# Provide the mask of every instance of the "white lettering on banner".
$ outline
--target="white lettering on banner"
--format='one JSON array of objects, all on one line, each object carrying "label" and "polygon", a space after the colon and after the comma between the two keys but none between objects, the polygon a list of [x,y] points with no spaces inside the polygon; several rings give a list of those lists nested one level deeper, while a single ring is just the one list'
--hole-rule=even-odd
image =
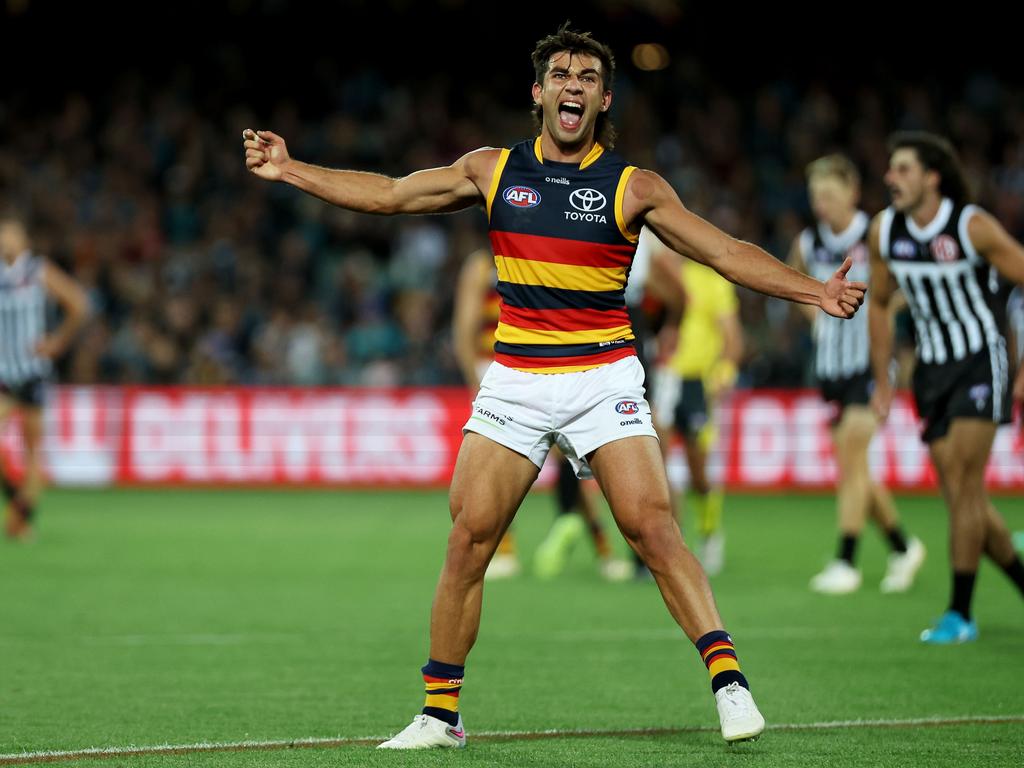
[{"label": "white lettering on banner", "polygon": [[732,417],[740,429],[739,457],[741,462],[738,468],[741,482],[756,485],[768,485],[782,482],[786,471],[788,447],[787,413],[784,403],[778,398],[766,396],[754,396],[746,399],[742,412]]},{"label": "white lettering on banner", "polygon": [[209,429],[205,447],[208,459],[205,463],[210,473],[209,479],[237,482],[248,480],[247,453],[242,441],[242,428],[248,421],[245,417],[243,403],[238,393],[217,393],[208,395],[205,405],[207,416],[203,425]]},{"label": "white lettering on banner", "polygon": [[[54,387],[46,408],[44,444],[49,474],[57,484],[158,483],[405,484],[434,486],[448,482],[468,406],[462,391],[421,389],[385,390],[349,389],[319,390],[254,388],[210,389],[170,388]],[[730,487],[832,487],[836,477],[826,409],[812,391],[741,391],[715,409],[721,438],[708,463]],[[934,488],[934,477],[910,397],[901,392],[895,399],[888,422],[873,441],[869,454],[873,474],[895,488]],[[1013,425],[998,429],[986,477],[992,489],[1024,489],[1024,438]],[[0,454],[17,477],[22,471],[20,433],[10,421],[0,435]],[[670,451],[669,472],[674,484],[686,479],[679,450]]]},{"label": "white lettering on banner", "polygon": [[204,481],[212,479],[207,467],[205,445],[206,397],[200,394],[180,394],[146,391],[126,400],[126,410],[129,427],[129,475],[142,481],[163,482],[185,479],[193,481]]},{"label": "white lettering on banner", "polygon": [[830,407],[818,398],[805,396],[794,399],[790,408],[792,424],[790,428],[792,452],[788,459],[792,469],[791,480],[798,485],[817,485],[834,483],[836,476],[836,464],[831,447],[829,429]]},{"label": "white lettering on banner", "polygon": [[113,388],[76,387],[50,389],[51,396],[44,411],[44,448],[53,481],[57,484],[92,485],[108,485],[116,480],[119,437],[122,432],[122,398],[120,390]]}]

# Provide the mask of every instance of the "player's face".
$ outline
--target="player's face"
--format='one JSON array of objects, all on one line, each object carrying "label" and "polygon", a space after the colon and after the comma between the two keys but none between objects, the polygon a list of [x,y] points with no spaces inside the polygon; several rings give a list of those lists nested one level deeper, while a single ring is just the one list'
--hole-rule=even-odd
[{"label": "player's face", "polygon": [[24,228],[19,224],[13,221],[0,222],[0,257],[8,261],[12,261],[28,247],[27,238]]},{"label": "player's face", "polygon": [[916,150],[911,148],[900,148],[891,155],[889,169],[885,175],[884,180],[889,189],[894,209],[901,212],[909,212],[920,206],[929,190],[937,187],[938,174],[932,171],[927,171],[918,158]]},{"label": "player's face", "polygon": [[857,192],[856,188],[834,175],[814,176],[809,183],[809,191],[812,209],[816,218],[829,224],[834,228],[849,219],[855,208],[857,200]]},{"label": "player's face", "polygon": [[601,61],[595,57],[579,53],[559,52],[551,57],[543,83],[533,85],[534,103],[542,106],[544,128],[560,145],[580,145],[591,138],[598,115],[610,108],[612,93],[604,88]]}]

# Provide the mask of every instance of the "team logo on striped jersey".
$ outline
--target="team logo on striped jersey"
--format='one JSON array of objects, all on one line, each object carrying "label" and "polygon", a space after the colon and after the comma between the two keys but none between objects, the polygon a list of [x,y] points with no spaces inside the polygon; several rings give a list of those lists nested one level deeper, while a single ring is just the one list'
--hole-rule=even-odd
[{"label": "team logo on striped jersey", "polygon": [[615,409],[619,414],[626,415],[632,415],[639,412],[639,405],[636,401],[623,400],[625,401],[620,401],[615,405]]},{"label": "team logo on striped jersey", "polygon": [[985,383],[972,386],[969,390],[968,395],[973,401],[977,411],[981,412],[986,406],[991,393],[991,387]]},{"label": "team logo on striped jersey", "polygon": [[960,250],[958,243],[954,238],[946,234],[942,234],[934,239],[931,243],[930,248],[934,257],[937,262],[944,263],[955,261],[959,258]]},{"label": "team logo on striped jersey", "polygon": [[503,192],[503,199],[511,205],[521,208],[530,208],[535,207],[540,204],[541,200],[540,194],[532,188],[524,186],[513,186],[506,188]]}]

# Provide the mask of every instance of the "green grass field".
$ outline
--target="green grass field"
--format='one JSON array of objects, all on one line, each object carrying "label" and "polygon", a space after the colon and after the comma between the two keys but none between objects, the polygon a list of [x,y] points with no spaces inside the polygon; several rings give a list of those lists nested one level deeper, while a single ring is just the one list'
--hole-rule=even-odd
[{"label": "green grass field", "polygon": [[[922,647],[916,636],[945,607],[948,578],[945,513],[936,498],[901,499],[906,526],[924,539],[930,554],[917,585],[908,595],[879,595],[885,553],[877,534],[868,532],[860,549],[866,587],[845,599],[812,595],[805,585],[834,549],[833,501],[826,496],[734,496],[727,501],[728,566],[712,584],[769,729],[759,742],[727,748],[721,741],[705,671],[690,642],[674,627],[652,583],[607,584],[598,579],[588,543],[581,542],[566,573],[550,583],[527,577],[487,586],[482,631],[468,665],[461,705],[471,743],[464,752],[379,753],[359,742],[309,748],[75,759],[73,766],[671,766],[1019,766],[1024,760],[1024,604],[1001,572],[984,565],[975,608],[982,636],[977,644],[953,648]],[[420,706],[430,603],[448,526],[443,492],[51,491],[46,497],[37,541],[25,546],[0,541],[0,754],[87,748],[383,737],[403,727]],[[516,525],[526,560],[551,521],[553,499],[542,493],[529,496]],[[1024,498],[996,501],[1015,529],[1024,529]],[[998,721],[906,724],[912,719],[986,718]],[[549,729],[582,733],[528,737]],[[473,739],[486,731],[516,734]]]}]

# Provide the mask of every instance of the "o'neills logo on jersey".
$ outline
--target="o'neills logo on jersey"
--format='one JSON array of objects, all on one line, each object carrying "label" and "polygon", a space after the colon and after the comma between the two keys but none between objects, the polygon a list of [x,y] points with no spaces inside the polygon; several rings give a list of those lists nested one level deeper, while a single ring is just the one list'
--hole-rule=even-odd
[{"label": "o'neills logo on jersey", "polygon": [[605,215],[598,212],[607,206],[607,199],[603,193],[591,188],[582,188],[573,191],[569,196],[569,203],[576,210],[564,212],[566,220],[575,221],[582,221],[598,223],[608,223]]},{"label": "o'neills logo on jersey", "polygon": [[535,190],[529,187],[521,186],[513,186],[506,188],[503,192],[503,199],[512,206],[523,208],[530,208],[535,207],[541,203],[541,195]]},{"label": "o'neills logo on jersey", "polygon": [[960,253],[960,249],[956,240],[949,235],[944,234],[935,238],[930,245],[930,249],[934,257],[937,262],[946,263],[956,261],[959,257]]}]

